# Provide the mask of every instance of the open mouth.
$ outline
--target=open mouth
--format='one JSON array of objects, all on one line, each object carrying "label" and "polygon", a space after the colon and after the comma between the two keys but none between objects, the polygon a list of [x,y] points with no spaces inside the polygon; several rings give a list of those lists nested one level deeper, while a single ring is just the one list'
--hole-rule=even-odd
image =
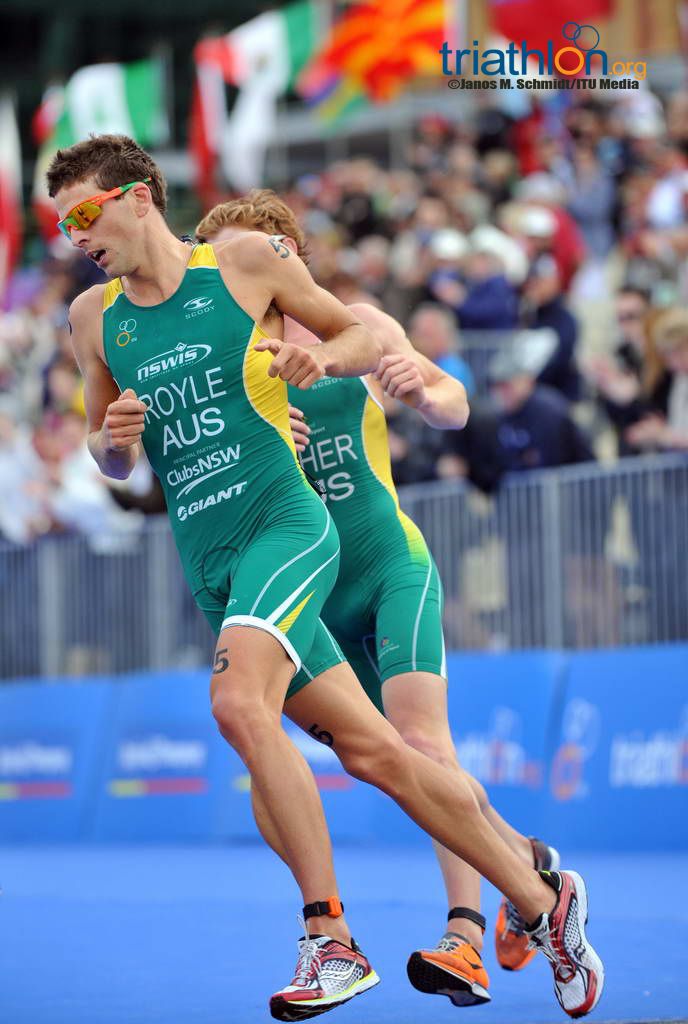
[{"label": "open mouth", "polygon": [[88,257],[99,266],[106,253],[106,249],[99,249],[97,250],[93,250],[88,252]]}]

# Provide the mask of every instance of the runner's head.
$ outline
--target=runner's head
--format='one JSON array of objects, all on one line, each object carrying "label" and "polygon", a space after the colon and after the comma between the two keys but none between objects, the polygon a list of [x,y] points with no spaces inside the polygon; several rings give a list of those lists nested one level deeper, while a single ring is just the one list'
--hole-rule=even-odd
[{"label": "runner's head", "polygon": [[293,242],[292,248],[304,262],[308,263],[308,253],[305,235],[298,224],[294,212],[271,189],[254,189],[241,198],[216,205],[201,221],[196,228],[196,235],[199,240],[217,243],[229,239],[241,231],[252,230],[264,232],[269,235],[282,235],[286,243]]},{"label": "runner's head", "polygon": [[161,172],[150,156],[130,138],[122,135],[102,135],[91,137],[66,149],[58,150],[49,167],[46,175],[49,194],[55,200],[61,229],[74,245],[91,258],[111,277],[132,273],[138,265],[143,237],[155,223],[161,227],[166,207],[166,184]]}]

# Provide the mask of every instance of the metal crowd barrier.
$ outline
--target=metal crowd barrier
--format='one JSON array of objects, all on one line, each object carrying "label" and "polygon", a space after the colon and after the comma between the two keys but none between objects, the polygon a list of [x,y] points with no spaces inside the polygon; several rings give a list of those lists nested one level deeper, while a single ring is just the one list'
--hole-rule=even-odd
[{"label": "metal crowd barrier", "polygon": [[[449,649],[599,648],[625,645],[674,642],[688,639],[688,457],[667,456],[624,460],[609,468],[590,464],[512,477],[492,499],[455,482],[417,485],[401,490],[402,505],[424,532],[438,564],[445,591],[444,620]],[[209,628],[188,593],[165,517],[149,519],[140,533],[127,535],[95,548],[80,536],[51,537],[26,547],[0,544],[0,678],[111,673],[204,665],[210,662],[213,642]]]}]

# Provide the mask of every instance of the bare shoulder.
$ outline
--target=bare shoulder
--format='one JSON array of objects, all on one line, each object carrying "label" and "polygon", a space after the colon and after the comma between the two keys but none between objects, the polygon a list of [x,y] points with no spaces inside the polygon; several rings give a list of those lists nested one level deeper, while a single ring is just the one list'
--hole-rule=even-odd
[{"label": "bare shoulder", "polygon": [[87,325],[89,321],[101,314],[103,307],[103,298],[106,285],[98,284],[81,293],[72,301],[69,311],[69,321],[73,328],[78,325],[82,327]]},{"label": "bare shoulder", "polygon": [[262,232],[254,231],[247,231],[237,234],[231,238],[213,247],[220,267],[252,273],[265,269],[266,260],[278,258],[286,259],[289,255],[289,250],[283,243],[278,241],[276,236],[270,236]]},{"label": "bare shoulder", "polygon": [[74,351],[81,368],[94,357],[103,358],[102,347],[102,320],[103,298],[106,285],[98,284],[79,294],[71,303],[68,318]]}]

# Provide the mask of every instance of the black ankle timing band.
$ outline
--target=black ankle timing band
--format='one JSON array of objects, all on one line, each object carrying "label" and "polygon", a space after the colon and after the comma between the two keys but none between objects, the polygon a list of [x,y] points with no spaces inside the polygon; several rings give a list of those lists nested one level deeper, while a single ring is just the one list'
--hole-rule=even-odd
[{"label": "black ankle timing band", "polygon": [[454,918],[463,918],[472,922],[479,926],[484,933],[486,926],[486,918],[478,912],[466,907],[457,906],[451,909],[448,913],[448,921]]},{"label": "black ankle timing band", "polygon": [[302,911],[304,920],[314,917],[328,916],[334,918],[341,916],[344,912],[344,905],[336,898],[330,898],[326,901],[313,902],[304,906]]}]

